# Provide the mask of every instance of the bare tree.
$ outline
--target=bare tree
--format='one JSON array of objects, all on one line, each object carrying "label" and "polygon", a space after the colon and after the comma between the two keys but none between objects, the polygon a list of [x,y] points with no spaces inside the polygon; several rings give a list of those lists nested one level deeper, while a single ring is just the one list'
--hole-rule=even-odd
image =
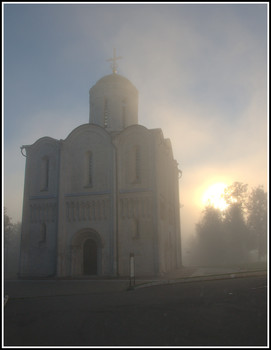
[{"label": "bare tree", "polygon": [[237,202],[232,204],[226,209],[225,216],[223,221],[226,241],[226,245],[228,249],[227,259],[229,263],[234,264],[238,264],[243,263],[248,261],[249,247],[249,238],[248,229],[245,221],[242,204]]},{"label": "bare tree", "polygon": [[196,225],[196,238],[194,244],[194,251],[197,256],[196,262],[207,265],[230,264],[241,264],[249,262],[251,258],[251,252],[256,249],[258,250],[258,259],[260,260],[266,257],[267,237],[267,194],[260,185],[249,193],[248,189],[248,185],[240,182],[235,182],[224,190],[224,198],[229,206],[222,212],[209,205],[204,209],[202,218]]},{"label": "bare tree", "polygon": [[228,205],[237,204],[242,208],[244,214],[246,210],[246,204],[248,200],[248,185],[241,182],[234,182],[233,184],[225,188],[223,197],[225,200]]},{"label": "bare tree", "polygon": [[197,240],[197,250],[198,260],[201,264],[208,265],[220,265],[225,263],[227,251],[225,244],[225,237],[222,216],[220,210],[215,208],[211,206],[207,206],[203,212],[203,216],[199,223],[198,222],[196,226]]},{"label": "bare tree", "polygon": [[20,237],[21,223],[13,224],[11,219],[7,213],[6,207],[4,209],[4,266],[5,278],[17,278],[17,275],[19,267],[19,263],[20,241]]},{"label": "bare tree", "polygon": [[247,223],[251,233],[251,239],[252,247],[258,250],[258,260],[265,259],[267,254],[267,194],[264,190],[262,186],[258,186],[257,188],[253,188],[249,196],[247,206],[248,216]]},{"label": "bare tree", "polygon": [[5,237],[8,236],[8,235],[12,229],[13,224],[12,224],[11,220],[12,221],[10,217],[8,216],[6,207],[4,207],[4,231]]}]

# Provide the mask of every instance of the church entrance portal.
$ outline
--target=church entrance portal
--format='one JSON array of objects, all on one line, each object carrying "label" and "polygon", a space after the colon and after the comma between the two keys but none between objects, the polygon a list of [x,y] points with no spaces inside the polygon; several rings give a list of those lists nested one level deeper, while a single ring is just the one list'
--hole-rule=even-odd
[{"label": "church entrance portal", "polygon": [[103,273],[102,266],[102,250],[103,246],[102,241],[100,236],[97,232],[92,229],[86,228],[75,233],[71,241],[71,276],[79,276],[100,275]]},{"label": "church entrance portal", "polygon": [[97,254],[97,244],[94,240],[90,239],[87,239],[84,244],[83,249],[83,274],[86,275],[97,275]]}]

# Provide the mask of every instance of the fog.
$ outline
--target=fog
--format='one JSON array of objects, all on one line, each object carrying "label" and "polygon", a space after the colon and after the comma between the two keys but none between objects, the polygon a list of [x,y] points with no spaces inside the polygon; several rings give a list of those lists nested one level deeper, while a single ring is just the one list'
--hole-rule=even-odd
[{"label": "fog", "polygon": [[267,189],[267,45],[266,5],[213,5],[209,4],[139,5],[19,5],[5,6],[4,48],[5,52],[4,115],[4,203],[14,222],[21,221],[25,158],[20,154],[20,146],[32,143],[44,135],[63,140],[77,126],[88,122],[88,90],[100,77],[111,73],[110,64],[105,60],[112,56],[114,46],[117,54],[123,57],[118,63],[118,73],[128,78],[139,90],[139,123],[151,129],[161,128],[165,137],[171,140],[174,155],[183,173],[180,183],[181,224],[184,264],[187,260],[186,252],[189,248],[188,243],[195,234],[195,225],[201,217],[202,205],[201,196],[208,186],[220,180],[228,184],[239,181],[255,186],[262,185]]}]

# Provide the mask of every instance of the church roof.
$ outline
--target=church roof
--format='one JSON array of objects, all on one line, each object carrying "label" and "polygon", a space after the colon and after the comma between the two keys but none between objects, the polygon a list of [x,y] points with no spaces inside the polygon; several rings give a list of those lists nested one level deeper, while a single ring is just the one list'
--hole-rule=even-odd
[{"label": "church roof", "polygon": [[100,85],[115,84],[121,83],[127,85],[128,84],[131,86],[135,89],[137,88],[126,78],[125,77],[115,73],[112,74],[110,74],[103,77],[99,80],[98,80],[94,86],[96,87]]}]

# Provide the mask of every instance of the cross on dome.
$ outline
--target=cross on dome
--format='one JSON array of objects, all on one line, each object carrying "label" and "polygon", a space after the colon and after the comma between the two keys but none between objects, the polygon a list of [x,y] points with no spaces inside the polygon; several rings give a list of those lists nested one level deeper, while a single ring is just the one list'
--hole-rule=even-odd
[{"label": "cross on dome", "polygon": [[117,65],[116,61],[119,59],[123,59],[122,58],[121,56],[116,57],[116,50],[114,47],[113,52],[113,58],[108,59],[105,61],[112,61],[113,63],[111,65],[112,70],[114,74],[117,73]]}]

